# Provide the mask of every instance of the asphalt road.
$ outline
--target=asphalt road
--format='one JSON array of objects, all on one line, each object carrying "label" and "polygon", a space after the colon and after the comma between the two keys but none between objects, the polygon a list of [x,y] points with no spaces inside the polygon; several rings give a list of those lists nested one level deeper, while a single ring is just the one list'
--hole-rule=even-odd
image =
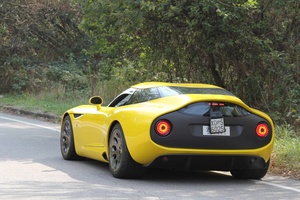
[{"label": "asphalt road", "polygon": [[257,199],[261,200],[268,199],[286,199],[293,200],[300,199],[300,181],[285,178],[277,176],[268,175],[261,180],[235,180],[228,173],[214,172],[178,172],[153,170],[149,170],[144,178],[140,180],[122,180],[113,178],[110,173],[106,164],[91,160],[77,161],[67,161],[63,160],[60,154],[59,143],[59,125],[46,122],[8,114],[0,113],[0,200],[13,199],[13,200],[22,199],[39,199],[128,199],[132,200],[139,199],[148,200],[203,199],[220,199],[224,200],[229,199]]}]

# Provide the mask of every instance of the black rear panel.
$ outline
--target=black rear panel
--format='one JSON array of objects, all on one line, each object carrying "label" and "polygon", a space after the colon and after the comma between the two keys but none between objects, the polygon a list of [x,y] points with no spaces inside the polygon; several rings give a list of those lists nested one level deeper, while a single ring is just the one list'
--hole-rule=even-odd
[{"label": "black rear panel", "polygon": [[265,163],[264,159],[259,157],[247,156],[233,156],[227,155],[217,156],[203,155],[199,156],[195,155],[166,155],[156,158],[148,167],[159,168],[173,169],[182,170],[224,170],[228,171],[234,169],[263,169],[267,167],[267,163]]},{"label": "black rear panel", "polygon": [[[241,114],[236,115],[232,114],[225,115],[223,111],[222,111],[225,127],[228,130],[226,134],[210,134],[207,130],[210,126],[210,111],[202,107],[197,113],[203,113],[201,114],[196,114],[192,112],[181,110],[166,114],[156,119],[151,126],[151,139],[157,144],[168,147],[181,148],[206,149],[233,149],[231,150],[240,149],[253,149],[262,147],[270,143],[273,134],[269,123],[264,119],[248,112],[242,109],[240,109]],[[158,135],[155,131],[155,126],[156,122],[163,119],[167,119],[172,125],[171,133],[163,137]],[[266,123],[269,127],[269,134],[264,138],[259,138],[256,134],[256,125],[261,122]]]}]

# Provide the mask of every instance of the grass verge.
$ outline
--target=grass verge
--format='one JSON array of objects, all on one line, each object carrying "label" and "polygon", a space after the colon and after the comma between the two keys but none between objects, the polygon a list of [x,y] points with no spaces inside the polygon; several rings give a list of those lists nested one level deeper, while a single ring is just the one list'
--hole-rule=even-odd
[{"label": "grass verge", "polygon": [[276,174],[280,174],[286,176],[292,177],[298,179],[300,179],[300,139],[299,134],[297,129],[288,124],[284,124],[276,127],[275,129],[276,137],[275,143],[272,155],[272,162],[271,166],[270,171]]},{"label": "grass verge", "polygon": [[[276,135],[274,149],[272,155],[270,168],[269,172],[275,174],[279,174],[284,176],[288,176],[296,179],[300,179],[300,135],[298,130],[288,124],[283,124],[275,127],[275,131]],[[75,106],[88,103],[88,98],[84,95],[76,95],[80,97],[76,97],[75,95],[70,95],[69,97],[63,96],[59,96],[51,94],[42,94],[37,96],[27,95],[19,95],[15,96],[7,95],[0,95],[0,107],[6,106],[10,106],[15,108],[28,110],[31,111],[35,111],[41,113],[52,114],[60,116],[67,110]]]},{"label": "grass verge", "polygon": [[41,95],[37,96],[27,95],[1,95],[0,98],[0,106],[12,106],[16,108],[23,109],[31,111],[35,111],[41,113],[52,114],[60,116],[61,115],[67,110],[75,106],[82,104],[87,104],[88,102],[88,98],[68,98],[48,95]]}]

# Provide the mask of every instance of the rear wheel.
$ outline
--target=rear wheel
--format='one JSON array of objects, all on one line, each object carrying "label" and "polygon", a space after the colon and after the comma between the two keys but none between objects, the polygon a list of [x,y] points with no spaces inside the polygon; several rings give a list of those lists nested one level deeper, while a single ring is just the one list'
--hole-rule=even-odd
[{"label": "rear wheel", "polygon": [[109,146],[109,168],[113,176],[117,178],[141,178],[143,174],[144,170],[144,168],[139,164],[134,161],[131,157],[127,148],[126,142],[124,136],[123,131],[120,125],[121,124],[116,124],[113,128],[111,134],[110,133]]},{"label": "rear wheel", "polygon": [[66,116],[63,121],[61,129],[60,144],[62,157],[66,160],[76,160],[81,158],[81,157],[77,155],[75,150],[74,141],[73,130],[70,117],[68,116]]},{"label": "rear wheel", "polygon": [[230,171],[232,175],[234,178],[243,179],[259,179],[263,178],[266,174],[268,170],[270,161],[269,160],[266,164],[265,168],[261,169],[234,169]]}]

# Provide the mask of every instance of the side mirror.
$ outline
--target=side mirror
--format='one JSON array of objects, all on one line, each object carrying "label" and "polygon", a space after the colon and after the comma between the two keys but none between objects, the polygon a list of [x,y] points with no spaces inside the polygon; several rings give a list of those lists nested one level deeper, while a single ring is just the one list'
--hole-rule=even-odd
[{"label": "side mirror", "polygon": [[89,101],[90,104],[96,105],[98,110],[101,108],[101,105],[103,101],[101,97],[99,96],[94,96],[90,98]]}]

